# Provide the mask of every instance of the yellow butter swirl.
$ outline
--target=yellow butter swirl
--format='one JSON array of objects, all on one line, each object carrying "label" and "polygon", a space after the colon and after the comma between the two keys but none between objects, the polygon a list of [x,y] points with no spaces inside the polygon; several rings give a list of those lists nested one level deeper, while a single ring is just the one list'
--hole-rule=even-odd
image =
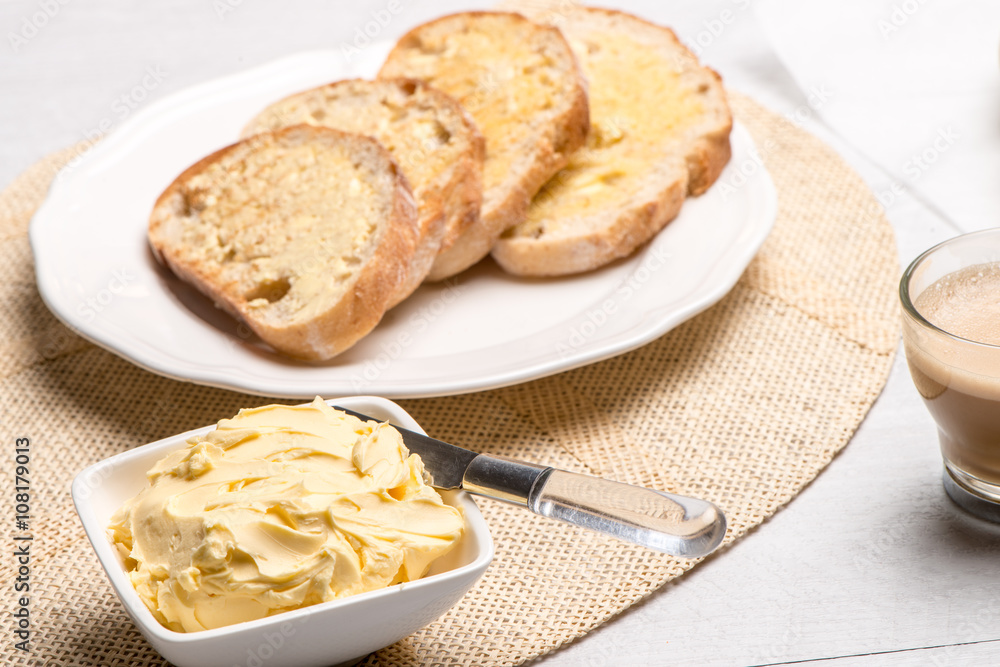
[{"label": "yellow butter swirl", "polygon": [[433,560],[450,550],[462,535],[464,521],[459,510],[444,503],[438,493],[424,482],[422,461],[407,451],[399,433],[389,425],[363,421],[332,408],[318,398],[306,407],[273,405],[241,411],[236,417],[220,421],[216,429],[163,458],[148,473],[149,484],[116,513],[110,526],[111,538],[123,555],[132,584],[157,619],[171,630],[191,632],[252,620],[422,577]]}]

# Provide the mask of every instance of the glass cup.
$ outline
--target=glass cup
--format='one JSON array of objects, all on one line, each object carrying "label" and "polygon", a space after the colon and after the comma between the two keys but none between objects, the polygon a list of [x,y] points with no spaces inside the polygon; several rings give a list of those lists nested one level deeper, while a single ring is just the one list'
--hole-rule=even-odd
[{"label": "glass cup", "polygon": [[[993,270],[986,267],[1000,262],[1000,228],[960,236],[935,246],[915,259],[903,274],[900,285],[904,350],[914,383],[937,425],[944,466],[943,483],[948,494],[959,506],[984,519],[1000,522],[1000,345],[969,339],[981,335],[965,333],[968,339],[945,329],[964,330],[967,316],[982,319],[983,309],[969,306],[961,295],[967,291],[954,286],[961,281],[979,280],[981,284],[997,284],[995,303],[1000,302],[1000,267]],[[945,328],[928,320],[924,315],[932,311],[926,300],[931,296],[952,312]],[[944,319],[936,314],[932,319],[939,323]],[[920,298],[928,288],[935,292]],[[980,334],[996,343],[1000,339]],[[995,328],[1000,336],[999,320]]]}]

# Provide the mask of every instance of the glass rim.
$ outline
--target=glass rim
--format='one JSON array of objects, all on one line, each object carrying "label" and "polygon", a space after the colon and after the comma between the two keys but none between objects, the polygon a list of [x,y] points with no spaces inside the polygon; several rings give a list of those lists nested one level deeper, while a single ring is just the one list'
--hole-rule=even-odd
[{"label": "glass rim", "polygon": [[917,268],[928,256],[945,246],[950,245],[955,242],[977,236],[995,234],[1000,233],[1000,227],[996,227],[979,231],[964,233],[941,242],[919,254],[905,269],[899,282],[899,298],[904,312],[925,328],[930,329],[958,342],[989,349],[1000,350],[1000,345],[977,341],[962,337],[952,333],[930,322],[914,306],[910,297],[909,282]]}]

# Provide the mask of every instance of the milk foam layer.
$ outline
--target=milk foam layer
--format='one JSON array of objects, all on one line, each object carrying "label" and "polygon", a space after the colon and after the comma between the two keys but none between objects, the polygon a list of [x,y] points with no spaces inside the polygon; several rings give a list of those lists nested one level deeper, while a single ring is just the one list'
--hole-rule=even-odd
[{"label": "milk foam layer", "polygon": [[971,266],[943,277],[922,292],[914,302],[917,311],[928,321],[945,331],[968,340],[1000,346],[1000,262]]}]

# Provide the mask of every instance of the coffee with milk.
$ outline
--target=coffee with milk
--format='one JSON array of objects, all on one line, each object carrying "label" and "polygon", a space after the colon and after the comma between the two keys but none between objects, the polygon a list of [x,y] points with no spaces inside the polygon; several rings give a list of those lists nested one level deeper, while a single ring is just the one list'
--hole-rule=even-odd
[{"label": "coffee with milk", "polygon": [[979,481],[1000,487],[1000,262],[970,266],[944,276],[923,290],[913,302],[914,310],[934,327],[917,327],[904,322],[910,329],[904,337],[907,358],[915,384],[939,428],[942,453],[951,471],[973,477],[972,483]]}]

